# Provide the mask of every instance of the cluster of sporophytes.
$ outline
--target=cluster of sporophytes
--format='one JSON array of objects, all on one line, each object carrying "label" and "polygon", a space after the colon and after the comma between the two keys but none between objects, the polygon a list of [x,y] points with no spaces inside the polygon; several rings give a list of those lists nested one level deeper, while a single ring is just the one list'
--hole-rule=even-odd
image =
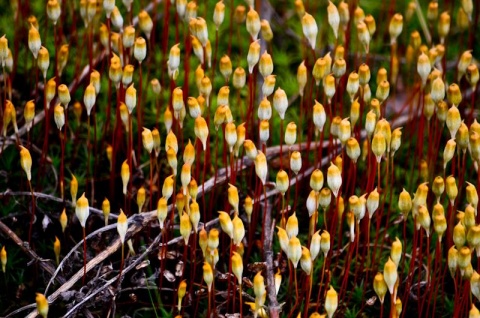
[{"label": "cluster of sporophytes", "polygon": [[308,317],[385,316],[393,317],[428,316],[480,317],[480,216],[478,212],[480,177],[480,125],[477,121],[479,8],[471,0],[436,2],[315,1],[159,0],[147,1],[82,0],[75,2],[52,0],[39,4],[11,0],[6,35],[0,38],[1,86],[1,180],[0,257],[5,288],[0,291],[1,314],[50,317],[137,315],[173,316]]}]

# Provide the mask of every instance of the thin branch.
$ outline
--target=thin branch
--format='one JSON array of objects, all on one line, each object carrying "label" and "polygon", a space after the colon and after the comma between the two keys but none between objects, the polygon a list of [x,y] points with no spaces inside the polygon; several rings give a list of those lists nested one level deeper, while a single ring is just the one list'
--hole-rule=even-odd
[{"label": "thin branch", "polygon": [[[51,275],[53,275],[55,271],[54,267],[48,262],[38,256],[30,247],[28,243],[22,240],[6,225],[0,220],[0,231],[6,236],[13,240],[20,248],[24,253],[28,255],[31,259],[39,264],[41,268],[47,272]],[[56,279],[62,284],[66,282],[64,278],[59,275]]]}]

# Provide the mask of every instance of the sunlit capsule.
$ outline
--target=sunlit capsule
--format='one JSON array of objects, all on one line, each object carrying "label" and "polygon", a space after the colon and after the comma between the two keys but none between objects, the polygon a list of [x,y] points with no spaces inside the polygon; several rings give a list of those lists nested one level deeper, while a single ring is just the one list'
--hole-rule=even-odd
[{"label": "sunlit capsule", "polygon": [[430,217],[430,215],[427,209],[424,205],[421,205],[418,209],[417,220],[418,224],[424,229],[428,238],[430,235],[430,226],[432,221]]},{"label": "sunlit capsule", "polygon": [[113,26],[119,30],[122,30],[123,28],[123,18],[117,6],[115,6],[111,13],[110,18],[113,25]]},{"label": "sunlit capsule", "polygon": [[127,26],[125,27],[124,27],[122,35],[122,41],[123,47],[128,48],[130,48],[134,46],[135,40],[135,28],[132,26]]},{"label": "sunlit capsule", "polygon": [[256,156],[257,156],[258,152],[256,148],[254,143],[249,139],[248,139],[244,141],[244,148],[246,152],[247,157],[252,160],[255,160]]},{"label": "sunlit capsule", "polygon": [[397,267],[390,257],[389,257],[388,261],[385,263],[384,270],[384,278],[389,290],[390,294],[392,294],[393,296],[395,284],[397,280],[398,276]]},{"label": "sunlit capsule", "polygon": [[443,156],[443,161],[444,171],[446,168],[447,164],[453,157],[455,153],[456,145],[456,143],[454,139],[450,139],[447,143],[444,149]]},{"label": "sunlit capsule", "polygon": [[35,59],[37,59],[38,54],[41,47],[41,39],[40,34],[38,30],[35,26],[31,25],[28,34],[28,45],[29,49],[32,53]]},{"label": "sunlit capsule", "polygon": [[378,133],[374,135],[372,142],[372,151],[376,157],[377,163],[380,163],[382,157],[385,153],[386,149],[386,143],[385,138],[382,133]]},{"label": "sunlit capsule", "polygon": [[286,111],[288,107],[288,99],[286,94],[284,90],[280,88],[278,88],[275,92],[273,99],[273,104],[274,108],[278,113],[281,119],[283,120],[285,116]]},{"label": "sunlit capsule", "polygon": [[277,226],[277,230],[278,230],[277,234],[279,241],[280,246],[283,252],[287,255],[288,251],[289,237],[285,229],[282,228]]},{"label": "sunlit capsule", "polygon": [[364,22],[359,22],[356,26],[357,30],[357,34],[359,42],[362,44],[364,48],[367,53],[369,52],[369,45],[371,38],[371,36],[367,26]]},{"label": "sunlit capsule", "polygon": [[227,82],[232,74],[232,63],[228,55],[224,55],[220,60],[219,65],[220,71],[223,76]]},{"label": "sunlit capsule", "polygon": [[333,64],[332,71],[333,76],[337,79],[341,78],[346,72],[346,61],[342,58],[338,58],[337,60],[336,58]]},{"label": "sunlit capsule", "polygon": [[293,151],[290,158],[290,169],[296,174],[298,174],[302,167],[302,161],[300,152],[296,151]]},{"label": "sunlit capsule", "polygon": [[151,34],[153,27],[153,22],[149,14],[144,10],[142,10],[138,15],[139,26],[141,31],[146,35],[147,39],[150,39]]},{"label": "sunlit capsule", "polygon": [[164,225],[164,221],[166,220],[168,213],[168,204],[167,202],[168,198],[163,197],[159,199],[157,205],[157,217],[159,221],[160,229],[163,229]]},{"label": "sunlit capsule", "polygon": [[47,105],[47,108],[49,108],[51,102],[55,96],[56,92],[56,83],[55,78],[53,78],[47,81],[45,88],[45,97]]},{"label": "sunlit capsule", "polygon": [[284,170],[280,170],[277,174],[276,179],[276,188],[282,195],[286,195],[285,194],[288,189],[289,185],[289,180],[288,175]]},{"label": "sunlit capsule", "polygon": [[[469,318],[476,318],[480,317],[480,312],[474,304],[472,302],[471,308],[469,312]],[[475,295],[477,297],[477,299],[480,298],[479,294]],[[473,286],[472,282],[471,285]],[[478,291],[477,292],[478,294]]]},{"label": "sunlit capsule", "polygon": [[271,118],[272,114],[272,110],[270,101],[265,97],[264,97],[260,104],[258,108],[258,112],[257,112],[259,120],[268,120]]},{"label": "sunlit capsule", "polygon": [[447,260],[449,270],[452,277],[455,277],[455,275],[458,265],[458,250],[454,247],[456,246],[453,246],[449,248]]},{"label": "sunlit capsule", "polygon": [[253,70],[253,69],[260,59],[260,47],[259,40],[255,40],[257,41],[254,41],[250,44],[249,49],[247,56],[247,60],[249,69],[249,73],[252,74]]},{"label": "sunlit capsule", "polygon": [[366,24],[368,31],[371,37],[372,36],[373,36],[376,31],[376,23],[374,18],[372,15],[368,14],[365,18],[363,22]]},{"label": "sunlit capsule", "polygon": [[120,213],[117,220],[117,231],[118,233],[122,244],[124,244],[127,231],[128,231],[128,225],[127,218],[122,209],[120,209]]},{"label": "sunlit capsule", "polygon": [[175,77],[175,73],[179,71],[178,70],[180,63],[180,53],[179,42],[171,47],[169,55],[168,64],[169,69],[171,77]]},{"label": "sunlit capsule", "polygon": [[65,123],[65,119],[64,108],[59,104],[57,104],[54,109],[54,120],[58,129],[61,130]]},{"label": "sunlit capsule", "polygon": [[476,161],[480,161],[480,136],[477,132],[473,131],[470,135],[469,137],[469,141],[472,159],[473,159]]},{"label": "sunlit capsule", "polygon": [[304,4],[302,0],[295,0],[294,3],[295,9],[297,16],[301,19],[305,14],[305,9]]},{"label": "sunlit capsule", "polygon": [[165,178],[162,189],[162,196],[167,200],[171,197],[173,193],[174,183],[175,182],[173,176],[174,175],[168,176],[170,177]]},{"label": "sunlit capsule", "polygon": [[317,131],[322,133],[326,120],[326,113],[324,108],[322,104],[321,104],[315,100],[315,103],[313,107],[313,122]]},{"label": "sunlit capsule", "polygon": [[445,85],[441,77],[440,76],[433,80],[433,81],[431,85],[431,90],[430,95],[432,100],[436,103],[437,103],[445,98]]},{"label": "sunlit capsule", "polygon": [[437,26],[437,30],[440,38],[440,43],[442,44],[444,43],[445,39],[448,34],[450,30],[450,21],[451,19],[449,14],[445,11],[440,15]]},{"label": "sunlit capsule", "polygon": [[475,186],[471,183],[467,181],[466,194],[466,196],[467,202],[473,206],[475,210],[475,215],[477,210],[479,199],[478,194]]},{"label": "sunlit capsule", "polygon": [[294,122],[290,122],[287,126],[286,128],[285,135],[285,144],[291,146],[294,144],[295,144],[297,135],[297,126]]},{"label": "sunlit capsule", "polygon": [[404,217],[404,220],[406,220],[412,208],[413,203],[410,194],[404,189],[403,189],[399,196],[398,205],[399,209],[402,213]]},{"label": "sunlit capsule", "polygon": [[254,161],[256,174],[261,181],[262,181],[262,185],[266,185],[268,173],[268,169],[266,156],[260,151],[258,151],[258,153]]},{"label": "sunlit capsule", "polygon": [[440,100],[440,101],[436,103],[436,112],[437,118],[442,125],[443,126],[446,121],[448,112],[448,107],[447,103],[443,100]]},{"label": "sunlit capsule", "polygon": [[206,149],[206,145],[209,133],[208,126],[204,118],[200,116],[198,116],[195,120],[195,125],[194,129],[196,137],[199,138],[202,143],[204,152]]},{"label": "sunlit capsule", "polygon": [[274,66],[272,58],[270,54],[269,55],[266,51],[261,55],[259,63],[259,71],[261,75],[265,78],[270,75],[272,74]]},{"label": "sunlit capsule", "polygon": [[212,285],[214,278],[213,271],[211,266],[208,262],[204,262],[203,269],[203,278],[206,284],[207,284],[208,292],[210,292],[212,287]]},{"label": "sunlit capsule", "polygon": [[403,27],[403,17],[400,13],[396,13],[392,18],[389,25],[389,35],[390,33],[391,44],[395,44],[397,40],[398,37],[402,31]]},{"label": "sunlit capsule", "polygon": [[266,76],[262,85],[262,93],[264,97],[269,97],[273,92],[275,87],[276,81],[276,75],[271,74],[271,75]]},{"label": "sunlit capsule", "polygon": [[195,26],[195,35],[198,39],[204,48],[205,46],[206,48],[208,41],[208,30],[206,20],[200,17],[195,20],[196,21]]},{"label": "sunlit capsule", "polygon": [[430,24],[432,24],[437,20],[438,16],[438,2],[434,1],[432,1],[428,4],[426,17]]},{"label": "sunlit capsule", "polygon": [[350,20],[350,12],[349,10],[348,3],[341,1],[338,5],[339,16],[340,20],[340,25],[345,28],[348,24]]},{"label": "sunlit capsule", "polygon": [[307,83],[307,69],[305,65],[305,61],[302,61],[297,70],[297,82],[299,86],[299,92],[300,96],[303,96],[305,87]]},{"label": "sunlit capsule", "polygon": [[180,112],[183,107],[184,107],[183,92],[181,88],[179,87],[178,87],[174,89],[172,95],[172,106],[175,112]]},{"label": "sunlit capsule", "polygon": [[247,196],[244,201],[244,206],[245,212],[247,216],[247,220],[250,224],[251,220],[251,216],[253,212],[253,203],[254,203],[253,199],[249,196],[247,194]]},{"label": "sunlit capsule", "polygon": [[430,60],[426,54],[422,52],[420,56],[418,57],[417,66],[417,71],[422,81],[422,87],[425,86],[429,73],[430,75],[431,67]]},{"label": "sunlit capsule", "polygon": [[123,194],[126,195],[127,193],[127,188],[130,177],[130,168],[126,160],[125,160],[122,165],[121,170],[121,175],[123,187]]},{"label": "sunlit capsule", "polygon": [[265,19],[262,19],[261,22],[261,35],[266,42],[270,42],[273,38],[273,32],[270,25],[269,21]]},{"label": "sunlit capsule", "polygon": [[183,212],[180,218],[180,233],[183,238],[185,242],[185,245],[188,245],[189,238],[192,230],[192,225],[190,221],[190,219],[187,213]]},{"label": "sunlit capsule", "polygon": [[458,142],[459,150],[460,150],[464,153],[465,153],[469,145],[469,132],[468,128],[465,123],[462,122],[462,123],[457,131],[456,138],[457,144]]},{"label": "sunlit capsule", "polygon": [[245,229],[242,220],[238,217],[237,212],[232,220],[233,228],[233,242],[236,246],[240,245],[242,241],[245,236]]},{"label": "sunlit capsule", "polygon": [[240,89],[244,87],[246,83],[246,75],[245,70],[241,67],[237,67],[234,72],[233,75],[232,83],[233,85],[236,89]]},{"label": "sunlit capsule", "polygon": [[480,227],[479,225],[475,225],[475,217],[472,212],[472,220],[473,224],[470,224],[472,225],[467,228],[469,228],[467,234],[467,241],[469,245],[472,249],[475,248],[477,252],[477,256],[478,255],[480,244]]},{"label": "sunlit capsule", "polygon": [[127,89],[125,93],[125,103],[128,109],[130,116],[132,113],[134,108],[136,107],[137,103],[137,92],[134,86],[134,83],[132,83]]},{"label": "sunlit capsule", "polygon": [[341,173],[338,167],[331,162],[329,167],[327,171],[327,183],[330,189],[333,193],[335,197],[336,199],[337,197],[339,192],[342,184],[342,178]]},{"label": "sunlit capsule", "polygon": [[42,294],[40,293],[36,293],[36,307],[39,315],[43,317],[43,318],[47,318],[49,310],[49,306],[47,298]]},{"label": "sunlit capsule", "polygon": [[300,264],[302,269],[306,274],[307,275],[311,275],[312,273],[313,267],[312,258],[309,249],[306,249],[308,248],[302,246],[302,251],[300,260]]},{"label": "sunlit capsule", "polygon": [[61,14],[61,9],[60,5],[57,0],[48,0],[47,5],[47,10],[46,8],[48,18],[52,21],[55,26]]},{"label": "sunlit capsule", "polygon": [[89,215],[89,205],[88,200],[85,196],[84,192],[81,197],[77,200],[76,205],[76,215],[82,227],[85,228],[86,224],[86,221]]},{"label": "sunlit capsule", "polygon": [[[313,190],[311,190],[306,201],[306,207],[310,218],[311,217],[312,217],[317,210],[318,209],[318,205],[317,192]],[[312,221],[316,221],[316,217],[315,219],[310,220]]]},{"label": "sunlit capsule", "polygon": [[173,175],[176,176],[177,174],[178,160],[174,149],[170,147],[166,147],[167,160],[168,164],[172,170]]},{"label": "sunlit capsule", "polygon": [[30,153],[28,149],[22,146],[20,146],[20,162],[21,166],[25,173],[28,181],[31,181],[31,173],[32,159]]},{"label": "sunlit capsule", "polygon": [[453,230],[453,241],[457,249],[460,249],[466,242],[466,229],[464,225],[463,225],[461,221],[459,221]]},{"label": "sunlit capsule", "polygon": [[454,202],[458,194],[458,189],[457,187],[455,178],[453,176],[449,176],[446,180],[446,192],[452,206],[454,205]]},{"label": "sunlit capsule", "polygon": [[130,131],[129,118],[128,108],[126,106],[123,102],[121,102],[119,107],[120,115],[121,120],[125,127],[126,132],[128,132]]},{"label": "sunlit capsule", "polygon": [[218,30],[221,24],[223,23],[225,15],[225,5],[222,0],[216,3],[213,16],[213,20],[217,30]]},{"label": "sunlit capsule", "polygon": [[460,113],[458,109],[455,105],[455,104],[451,107],[450,107],[447,113],[446,121],[447,127],[449,130],[452,139],[455,139],[457,131],[461,125],[461,121],[462,122]]},{"label": "sunlit capsule", "polygon": [[225,127],[225,138],[226,142],[229,147],[229,150],[231,154],[233,151],[233,149],[237,141],[237,134],[236,127],[234,123],[230,122],[231,123],[227,123]]},{"label": "sunlit capsule", "polygon": [[[191,38],[192,45],[193,51],[196,57],[199,59],[200,63],[201,64],[205,63],[204,62],[204,51],[202,46],[200,42],[196,37],[192,35]],[[197,70],[202,68],[200,64]],[[202,72],[202,79],[204,75]]]},{"label": "sunlit capsule", "polygon": [[360,84],[359,79],[359,75],[355,71],[350,73],[348,79],[346,88],[349,95],[350,95],[350,99],[353,104],[353,99],[355,95],[358,91]]},{"label": "sunlit capsule", "polygon": [[432,186],[432,190],[436,197],[437,201],[437,204],[440,200],[441,196],[443,193],[445,189],[445,184],[444,180],[441,176],[437,176],[434,180]]},{"label": "sunlit capsule", "polygon": [[447,98],[448,102],[454,106],[458,106],[461,103],[462,99],[462,94],[458,85],[454,83],[450,85],[447,90]]},{"label": "sunlit capsule", "polygon": [[363,9],[359,6],[358,5],[355,9],[354,14],[354,24],[358,24],[359,22],[363,22],[365,18],[365,14]]},{"label": "sunlit capsule", "polygon": [[324,84],[323,82],[324,88],[324,92],[327,98],[329,103],[331,103],[331,100],[335,94],[336,90],[335,83],[335,79],[333,75],[331,73],[324,78]]},{"label": "sunlit capsule", "polygon": [[136,38],[134,46],[134,56],[136,60],[140,63],[145,59],[147,52],[147,47],[145,38],[139,37],[137,38]]},{"label": "sunlit capsule", "polygon": [[236,252],[233,252],[233,254],[231,258],[232,267],[232,271],[233,273],[237,279],[238,284],[242,284],[243,265],[243,261],[241,255]]},{"label": "sunlit capsule", "polygon": [[352,130],[350,122],[348,119],[349,118],[344,118],[340,123],[339,127],[338,128],[338,137],[343,145],[345,145],[348,140],[351,136],[351,132]]},{"label": "sunlit capsule", "polygon": [[458,251],[458,266],[461,270],[465,270],[469,264],[470,266],[471,264],[471,251],[469,247],[464,246],[460,248],[457,247]]},{"label": "sunlit capsule", "polygon": [[257,12],[252,8],[251,7],[248,13],[247,12],[246,21],[246,27],[247,31],[250,35],[253,41],[256,41],[261,28],[261,25],[260,18]]},{"label": "sunlit capsule", "polygon": [[120,81],[122,80],[123,74],[122,68],[119,61],[118,62],[114,62],[112,61],[110,65],[109,72],[109,76],[110,80],[114,83],[116,88],[117,88],[118,90]]},{"label": "sunlit capsule", "polygon": [[352,160],[355,165],[357,161],[361,154],[361,151],[360,146],[358,142],[354,137],[351,137],[347,140],[346,145],[346,152],[348,157]]},{"label": "sunlit capsule", "polygon": [[327,16],[329,24],[333,31],[335,39],[338,37],[338,31],[340,23],[340,18],[338,10],[336,6],[330,1],[327,7]]},{"label": "sunlit capsule", "polygon": [[299,240],[296,236],[292,236],[289,241],[287,253],[288,258],[292,263],[295,269],[296,269],[300,260],[302,252],[301,245]]},{"label": "sunlit capsule", "polygon": [[379,85],[376,91],[376,98],[382,103],[388,98],[390,90],[390,85],[388,81],[386,80],[384,80],[379,83]]},{"label": "sunlit capsule", "polygon": [[39,69],[41,70],[43,75],[44,79],[46,79],[47,73],[48,68],[50,63],[49,57],[49,53],[47,49],[43,46],[39,49],[37,61]]},{"label": "sunlit capsule", "polygon": [[317,59],[315,63],[312,71],[312,75],[316,81],[316,85],[319,86],[321,82],[328,73],[330,71],[328,67],[327,62],[324,58],[320,57],[322,58]]},{"label": "sunlit capsule", "polygon": [[314,51],[316,44],[316,39],[318,32],[318,27],[316,22],[313,16],[307,13],[305,13],[302,18],[302,21],[301,19],[303,33],[305,37]]},{"label": "sunlit capsule", "polygon": [[68,87],[64,84],[62,84],[58,86],[58,96],[60,101],[65,107],[65,109],[68,109],[68,104],[70,103],[71,99],[71,98]]},{"label": "sunlit capsule", "polygon": [[124,87],[128,87],[132,82],[133,78],[134,69],[133,65],[129,64],[128,64],[126,65],[125,65],[122,76],[122,83]]},{"label": "sunlit capsule", "polygon": [[457,75],[458,73],[457,81],[460,82],[460,81],[464,74],[465,75],[467,68],[472,62],[472,54],[470,50],[466,50],[468,51],[463,52],[461,56],[460,57],[457,67]]},{"label": "sunlit capsule", "polygon": [[328,290],[326,294],[325,305],[325,309],[329,318],[332,318],[338,306],[338,297],[337,293],[331,285],[330,284],[330,289]]},{"label": "sunlit capsule", "polygon": [[195,1],[191,1],[187,3],[187,4],[185,12],[184,20],[188,22],[197,17],[197,13],[198,7],[196,2]]},{"label": "sunlit capsule", "polygon": [[25,104],[24,113],[25,123],[27,127],[27,131],[29,131],[32,125],[33,120],[35,116],[35,105],[34,100],[30,100]]},{"label": "sunlit capsule", "polygon": [[386,282],[385,282],[383,274],[379,272],[374,278],[374,282],[373,283],[374,290],[382,304],[384,303],[384,299],[388,289]]},{"label": "sunlit capsule", "polygon": [[60,213],[59,222],[60,223],[62,230],[62,232],[64,232],[68,222],[68,218],[66,213],[66,209],[64,208],[61,214]]}]

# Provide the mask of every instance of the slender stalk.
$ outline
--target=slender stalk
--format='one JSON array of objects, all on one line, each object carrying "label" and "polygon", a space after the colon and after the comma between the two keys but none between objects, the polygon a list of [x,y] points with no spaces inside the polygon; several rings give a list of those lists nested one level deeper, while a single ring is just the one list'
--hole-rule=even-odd
[{"label": "slender stalk", "polygon": [[86,237],[86,230],[84,226],[83,229],[83,245],[84,267],[84,271],[82,279],[82,285],[85,285],[86,271]]},{"label": "slender stalk", "polygon": [[28,182],[31,194],[32,202],[32,209],[30,218],[29,231],[28,242],[30,246],[31,243],[32,229],[35,216],[35,199],[32,185],[30,179]]}]

